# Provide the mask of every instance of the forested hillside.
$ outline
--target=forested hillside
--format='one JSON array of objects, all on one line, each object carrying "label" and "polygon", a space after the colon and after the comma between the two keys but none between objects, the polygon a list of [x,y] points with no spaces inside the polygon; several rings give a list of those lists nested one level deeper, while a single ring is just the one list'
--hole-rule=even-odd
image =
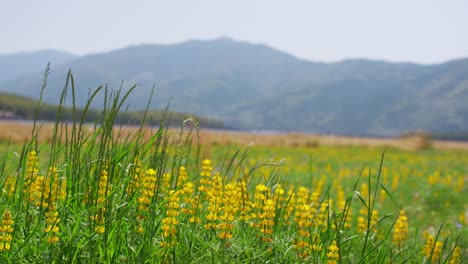
[{"label": "forested hillside", "polygon": [[[30,98],[6,93],[0,93],[0,119],[23,120],[32,120],[34,119],[46,121],[55,121],[59,112],[58,106],[41,102],[38,109],[38,101]],[[187,116],[181,113],[168,112],[164,111],[148,111],[146,118],[148,124],[156,125],[163,121],[168,121],[170,125],[180,126]],[[123,111],[117,116],[116,121],[118,124],[139,125],[145,118],[145,111]],[[70,107],[66,107],[60,110],[60,119],[64,121],[70,121],[75,120],[80,121],[84,112],[84,108],[78,108],[74,110]],[[225,127],[222,121],[199,117],[198,118],[201,127],[210,128],[221,128]],[[102,115],[102,110],[88,109],[84,117],[84,122],[93,123],[99,121]]]}]

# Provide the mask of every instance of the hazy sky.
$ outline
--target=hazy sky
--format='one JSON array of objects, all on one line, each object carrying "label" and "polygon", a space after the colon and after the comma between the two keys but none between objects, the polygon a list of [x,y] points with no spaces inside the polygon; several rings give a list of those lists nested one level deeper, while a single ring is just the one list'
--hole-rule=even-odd
[{"label": "hazy sky", "polygon": [[386,1],[370,0],[303,0],[280,1],[268,0],[234,0],[230,1],[216,0],[169,0],[165,1],[149,0],[78,0],[74,1],[56,0],[0,0],[0,53],[6,53],[53,48],[80,54],[92,53],[145,43],[173,43],[193,39],[211,39],[222,36],[228,36],[237,40],[266,44],[305,59],[323,61],[334,61],[350,58],[364,58],[425,63],[435,63],[462,57],[468,57],[468,0],[391,0]]}]

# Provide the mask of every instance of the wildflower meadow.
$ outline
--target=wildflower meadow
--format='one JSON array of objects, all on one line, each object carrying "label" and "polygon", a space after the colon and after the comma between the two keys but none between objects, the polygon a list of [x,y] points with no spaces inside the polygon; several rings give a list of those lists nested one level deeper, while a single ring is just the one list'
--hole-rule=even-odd
[{"label": "wildflower meadow", "polygon": [[124,104],[127,94],[105,91],[106,101],[102,115],[94,124],[85,123],[78,114],[73,120],[61,121],[59,105],[53,134],[47,142],[37,141],[42,124],[34,122],[30,139],[21,144],[0,141],[0,263],[344,263],[465,263],[467,243],[467,199],[468,153],[461,151],[445,151],[430,149],[415,151],[379,148],[314,146],[278,147],[200,144],[197,139],[198,130],[196,118],[188,116],[179,129],[170,129],[161,121],[149,137],[142,137],[145,122],[131,134],[122,135],[115,119]]}]

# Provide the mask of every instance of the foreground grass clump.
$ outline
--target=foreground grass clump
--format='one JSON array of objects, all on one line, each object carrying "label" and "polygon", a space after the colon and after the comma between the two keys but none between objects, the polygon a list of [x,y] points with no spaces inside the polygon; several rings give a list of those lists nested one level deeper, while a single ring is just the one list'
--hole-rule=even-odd
[{"label": "foreground grass clump", "polygon": [[[299,263],[462,263],[466,254],[466,220],[464,216],[464,181],[459,180],[466,171],[465,167],[453,168],[453,175],[448,181],[436,167],[432,175],[418,174],[418,168],[405,161],[407,157],[403,152],[389,158],[389,168],[383,164],[383,156],[377,166],[362,167],[365,162],[379,160],[380,149],[348,149],[343,152],[341,148],[314,148],[314,153],[292,149],[253,149],[249,152],[219,153],[214,149],[206,151],[195,141],[198,135],[184,125],[189,122],[197,123],[194,118],[187,118],[179,133],[169,133],[163,122],[149,138],[142,137],[143,125],[133,134],[120,135],[121,128],[115,127],[115,118],[126,97],[117,93],[107,96],[102,117],[93,125],[85,125],[82,117],[77,116],[70,122],[60,122],[60,106],[52,137],[48,143],[38,144],[37,139],[41,127],[34,126],[31,139],[19,149],[17,145],[3,144],[0,156],[0,215],[0,263],[206,263]],[[401,185],[424,192],[425,202],[432,195],[431,207],[449,201],[458,220],[440,219],[436,209],[432,218],[419,219],[417,210]],[[287,158],[282,165],[267,159],[279,154]],[[303,153],[317,156],[305,165],[301,164]],[[371,152],[356,162],[351,156]],[[451,200],[447,200],[445,190],[452,191]],[[411,174],[400,164],[408,164]],[[456,154],[461,159],[467,158],[462,154]]]}]

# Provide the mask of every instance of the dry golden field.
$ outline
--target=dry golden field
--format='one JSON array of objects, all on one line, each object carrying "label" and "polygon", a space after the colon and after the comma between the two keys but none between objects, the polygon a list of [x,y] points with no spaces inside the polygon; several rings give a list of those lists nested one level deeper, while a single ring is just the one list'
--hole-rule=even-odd
[{"label": "dry golden field", "polygon": [[[387,147],[408,150],[418,150],[430,147],[434,149],[447,150],[468,150],[468,142],[449,141],[431,140],[423,136],[412,136],[393,138],[379,138],[325,135],[297,133],[256,133],[233,131],[227,131],[205,130],[202,129],[199,134],[200,143],[204,145],[225,145],[234,144],[244,146],[251,144],[262,146],[275,146],[294,147],[304,146],[313,148],[319,145],[332,146],[350,146],[373,147]],[[0,121],[0,141],[10,141],[16,143],[21,143],[30,140],[32,133],[32,123],[26,122],[4,121]],[[38,138],[39,142],[47,142],[51,140],[54,128],[52,123],[46,123],[42,124],[38,123],[37,126],[41,128]],[[135,132],[139,127],[131,126],[117,127],[115,133],[121,137],[125,137]],[[156,128],[145,128],[145,136],[150,136],[156,132]],[[173,134],[178,133],[179,129],[172,129]],[[89,126],[88,130],[92,131],[93,127]]]}]

